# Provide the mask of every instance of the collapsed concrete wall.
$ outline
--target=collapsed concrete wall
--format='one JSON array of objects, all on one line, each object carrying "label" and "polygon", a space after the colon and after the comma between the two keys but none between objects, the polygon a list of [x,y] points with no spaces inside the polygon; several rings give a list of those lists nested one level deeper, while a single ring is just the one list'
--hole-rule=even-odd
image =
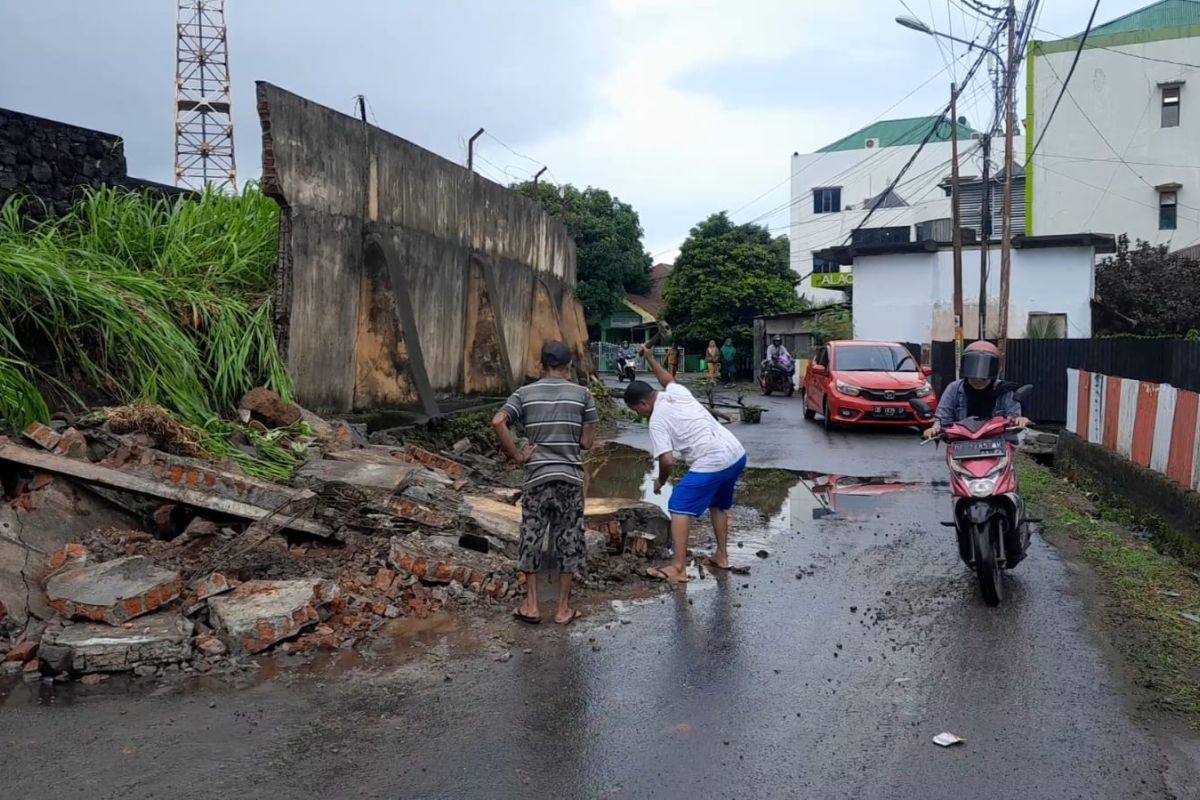
[{"label": "collapsed concrete wall", "polygon": [[122,138],[118,136],[6,109],[0,107],[0,204],[10,195],[24,195],[42,202],[26,204],[22,213],[34,218],[65,213],[78,197],[80,188],[104,185],[134,189],[153,188],[167,194],[177,193],[176,188],[128,177]]},{"label": "collapsed concrete wall", "polygon": [[328,411],[417,406],[436,414],[439,399],[456,395],[503,394],[537,372],[537,354],[547,338],[566,341],[582,370],[591,371],[584,316],[574,293],[576,277],[575,245],[568,231],[533,202],[397,136],[260,81],[257,99],[263,131],[263,188],[282,205],[278,334],[302,404]]}]

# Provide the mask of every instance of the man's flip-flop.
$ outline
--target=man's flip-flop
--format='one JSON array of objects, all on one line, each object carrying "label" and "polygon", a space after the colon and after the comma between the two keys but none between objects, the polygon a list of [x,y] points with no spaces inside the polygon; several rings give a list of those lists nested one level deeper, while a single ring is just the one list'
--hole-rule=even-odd
[{"label": "man's flip-flop", "polygon": [[712,559],[708,558],[703,562],[706,567],[713,571],[727,571],[736,575],[750,575],[750,568],[746,566],[738,565],[721,566]]},{"label": "man's flip-flop", "polygon": [[555,618],[555,623],[561,625],[569,625],[581,617],[582,617],[582,612],[576,609],[572,611],[571,615],[564,621],[560,621]]},{"label": "man's flip-flop", "polygon": [[672,584],[679,583],[687,583],[686,576],[682,578],[674,578],[667,574],[663,569],[652,567],[646,570],[647,577]]},{"label": "man's flip-flop", "polygon": [[529,624],[535,625],[540,624],[541,620],[540,616],[535,617],[522,613],[520,609],[515,609],[512,614],[516,620]]}]

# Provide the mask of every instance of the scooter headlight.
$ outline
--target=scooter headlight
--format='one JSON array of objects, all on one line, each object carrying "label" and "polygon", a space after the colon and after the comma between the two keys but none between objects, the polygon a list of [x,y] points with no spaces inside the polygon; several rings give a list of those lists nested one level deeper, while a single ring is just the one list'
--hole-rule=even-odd
[{"label": "scooter headlight", "polygon": [[970,492],[977,497],[985,497],[990,496],[995,492],[996,482],[993,478],[984,478],[967,481],[967,485]]}]

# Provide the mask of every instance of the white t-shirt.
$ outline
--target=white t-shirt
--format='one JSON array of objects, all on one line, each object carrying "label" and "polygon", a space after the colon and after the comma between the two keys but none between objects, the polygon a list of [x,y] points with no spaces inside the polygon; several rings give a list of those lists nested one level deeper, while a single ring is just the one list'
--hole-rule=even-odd
[{"label": "white t-shirt", "polygon": [[701,405],[687,389],[673,382],[658,394],[649,424],[653,458],[657,458],[665,453],[677,451],[689,465],[691,470],[698,472],[719,472],[733,465],[746,454],[739,440],[716,420],[705,407]]}]

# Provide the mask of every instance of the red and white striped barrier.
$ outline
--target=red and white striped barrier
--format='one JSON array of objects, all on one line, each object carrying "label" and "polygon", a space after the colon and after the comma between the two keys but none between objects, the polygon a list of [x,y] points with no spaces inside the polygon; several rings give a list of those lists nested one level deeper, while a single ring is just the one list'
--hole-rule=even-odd
[{"label": "red and white striped barrier", "polygon": [[1068,369],[1068,388],[1067,430],[1093,443],[1114,451],[1140,465],[1164,474],[1174,482],[1194,490],[1200,489],[1200,431],[1198,425],[1200,394],[1164,384],[1151,383]]}]

